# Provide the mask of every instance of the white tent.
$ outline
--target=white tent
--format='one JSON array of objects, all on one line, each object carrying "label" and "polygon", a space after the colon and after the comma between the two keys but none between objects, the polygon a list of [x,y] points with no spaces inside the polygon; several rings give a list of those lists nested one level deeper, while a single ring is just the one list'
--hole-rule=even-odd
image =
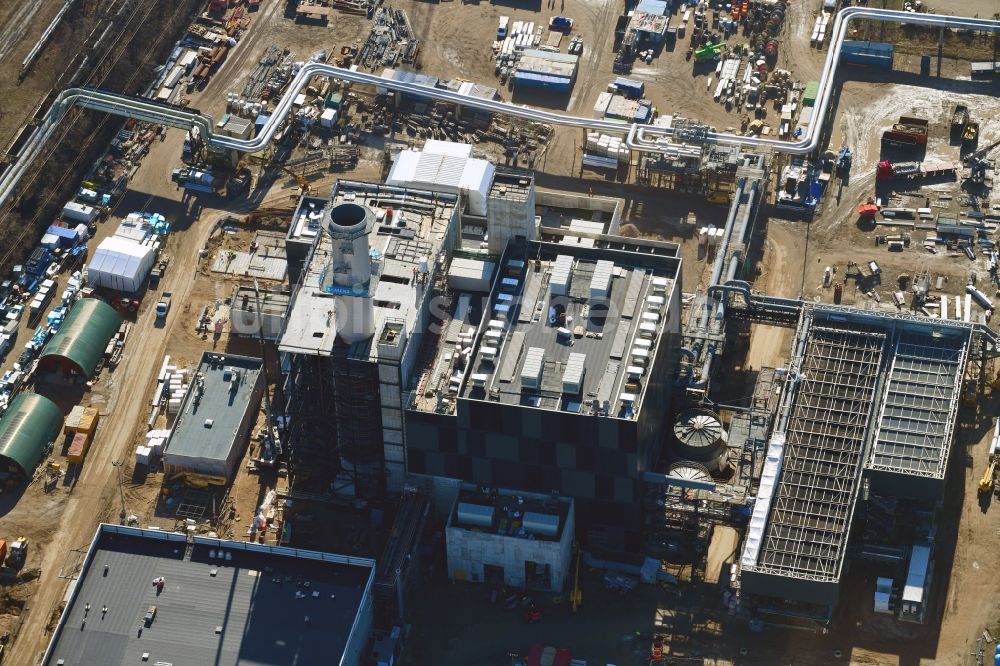
[{"label": "white tent", "polygon": [[156,249],[151,245],[144,245],[124,238],[112,236],[107,238],[100,243],[88,267],[88,280],[91,286],[102,287],[126,293],[133,293],[138,291],[151,270],[156,258]]}]

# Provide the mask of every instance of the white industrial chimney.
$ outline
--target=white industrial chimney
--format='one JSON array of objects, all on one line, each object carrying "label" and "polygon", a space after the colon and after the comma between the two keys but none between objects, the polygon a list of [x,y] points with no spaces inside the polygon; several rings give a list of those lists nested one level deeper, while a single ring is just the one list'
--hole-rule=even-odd
[{"label": "white industrial chimney", "polygon": [[368,207],[347,203],[336,206],[329,211],[326,227],[331,238],[332,248],[330,262],[323,276],[322,283],[323,290],[335,296],[335,307],[334,311],[337,333],[345,342],[352,343],[370,338],[374,332],[374,314],[372,296],[370,292],[371,274],[371,261],[368,237],[375,223],[375,216]]}]

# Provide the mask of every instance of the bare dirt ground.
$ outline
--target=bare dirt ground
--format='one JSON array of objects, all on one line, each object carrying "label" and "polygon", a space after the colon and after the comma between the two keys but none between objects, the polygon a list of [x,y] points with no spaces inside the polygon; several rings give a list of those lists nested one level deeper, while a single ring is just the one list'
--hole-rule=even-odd
[{"label": "bare dirt ground", "polygon": [[[155,328],[149,303],[144,304],[121,366],[82,400],[100,403],[106,415],[75,490],[44,495],[34,483],[0,521],[0,535],[30,534],[34,541],[25,575],[41,570],[36,589],[30,581],[9,591],[9,617],[0,617],[0,629],[24,619],[10,663],[31,663],[44,646],[67,581],[57,576],[69,554],[88,545],[97,519],[116,521],[119,509],[118,485],[112,462],[131,464],[132,450],[145,428],[150,390],[164,353],[191,365],[213,343],[193,333],[194,312],[228,295],[232,283],[206,272],[197,252],[207,244],[209,229],[231,204],[215,199],[183,204],[168,172],[179,161],[181,132],[170,131],[165,142],[153,146],[116,215],[144,209],[164,213],[176,226],[165,251],[174,259],[162,286],[188,306],[173,313],[164,328]],[[832,650],[844,649],[855,663],[960,663],[982,619],[996,617],[1000,585],[975,572],[995,570],[999,564],[988,539],[996,534],[996,511],[983,513],[970,502],[983,460],[981,442],[971,452],[977,464],[965,472],[966,489],[954,493],[961,511],[960,541],[946,594],[942,591],[945,625],[914,644],[883,642],[879,635],[850,628],[818,641],[802,635],[753,637],[740,626],[715,636],[727,658],[736,659],[738,646],[752,645],[750,663],[833,663]],[[497,619],[493,609],[469,611],[470,605],[484,605],[477,587],[433,597],[436,609],[447,608],[439,627],[421,628],[427,635],[415,644],[416,655],[436,654],[447,644],[456,664],[502,662],[501,648],[538,641],[574,645],[584,655],[634,664],[645,648],[637,649],[633,631],[647,630],[688,602],[651,589],[627,599],[606,598],[598,582],[584,578],[588,601],[578,617],[556,604],[544,624],[523,628],[515,618]],[[573,33],[585,36],[582,77],[568,103],[569,111],[588,116],[597,95],[613,77],[610,27],[621,7],[589,0],[573,7],[401,2],[424,46],[421,62],[424,72],[494,85],[493,64],[488,52],[499,15],[544,23],[550,15],[563,12],[578,20]],[[579,130],[559,130],[537,180],[541,186],[624,197],[626,218],[636,234],[682,241],[685,289],[692,290],[702,282],[706,262],[675,221],[694,210],[701,224],[722,222],[726,207],[629,185],[569,178],[577,173]],[[841,199],[840,218],[826,211],[805,235],[801,223],[769,220],[758,290],[778,295],[815,294],[816,272],[829,262],[842,262],[867,240],[862,232],[843,234],[850,224],[842,219],[871,182],[872,156],[868,154]],[[191,105],[220,117],[226,92],[236,91],[268,44],[288,45],[303,61],[317,48],[335,49],[363,40],[367,22],[363,17],[337,14],[328,26],[304,26],[283,18],[284,3],[271,0],[254,16],[251,30],[205,90],[192,96]],[[679,44],[675,52],[662,55],[643,76],[661,113],[680,113],[724,127],[739,123],[705,93],[703,79],[693,77]],[[872,83],[848,83],[841,97],[843,134],[858,145],[870,145],[876,123],[889,123],[888,109],[904,108],[912,90],[872,94]],[[788,331],[757,326],[751,334],[750,367],[777,363],[787,353]],[[126,506],[145,524],[171,525],[156,509],[157,475],[126,487]],[[803,80],[814,77],[824,56],[793,38],[780,57]],[[260,498],[256,479],[242,474],[234,486],[236,512],[231,535],[240,538],[239,524]],[[786,28],[796,36],[811,25],[812,10],[804,3],[793,3]],[[268,196],[268,205],[286,204],[297,193],[293,183],[280,181]],[[30,39],[30,30],[5,57],[0,38],[0,84],[4,89],[2,69]],[[0,4],[0,25],[17,24],[20,5]],[[40,4],[31,29],[40,32],[57,3]],[[377,178],[379,163],[367,160],[352,177]],[[225,336],[215,343],[229,350],[251,353],[246,346]],[[940,89],[933,101],[942,110],[955,90]],[[979,442],[987,426],[975,425],[962,440]],[[962,4],[986,13],[993,0]],[[601,626],[603,631],[581,636],[579,626]],[[318,192],[332,184],[333,175],[313,184]],[[868,603],[867,588],[860,587],[857,605]],[[483,658],[482,646],[495,650],[496,657]],[[984,402],[982,412],[995,413],[996,405]],[[925,104],[923,96],[909,106]]]},{"label": "bare dirt ground", "polygon": [[0,88],[5,92],[0,103],[0,149],[4,149],[14,137],[14,133],[28,120],[66,63],[60,61],[59,54],[70,52],[71,44],[50,43],[45,51],[54,51],[55,58],[44,52],[41,61],[35,65],[32,75],[19,85],[17,81],[23,60],[63,3],[54,0],[35,2],[17,2],[5,0],[0,3]]},{"label": "bare dirt ground", "polygon": [[[883,285],[877,289],[887,303],[891,291],[897,290],[897,275],[928,271],[934,283],[939,275],[946,281],[940,293],[953,296],[964,295],[966,282],[971,272],[977,272],[984,282],[988,273],[981,257],[974,261],[947,251],[940,245],[934,254],[923,249],[923,240],[934,231],[880,225],[877,229],[858,224],[857,205],[877,194],[886,198],[885,205],[912,207],[931,207],[933,213],[962,217],[969,207],[959,180],[942,180],[922,187],[918,184],[898,185],[892,190],[881,188],[876,193],[875,168],[879,159],[918,159],[958,161],[960,148],[948,143],[948,125],[954,104],[958,101],[969,106],[981,127],[980,145],[984,146],[1000,138],[1000,123],[996,119],[1000,104],[1000,85],[985,86],[959,81],[943,81],[937,87],[921,88],[897,84],[891,86],[876,82],[849,81],[844,83],[831,147],[847,145],[855,148],[854,166],[848,182],[834,181],[815,221],[808,225],[808,253],[803,280],[805,297],[828,301],[832,300],[831,288],[823,288],[823,272],[827,266],[839,268],[835,281],[840,281],[848,261],[863,262],[875,259],[883,269]],[[900,115],[915,115],[931,120],[932,126],[926,155],[882,153],[879,146],[881,133]],[[903,252],[888,252],[885,245],[875,246],[875,234],[910,233],[913,241]],[[851,282],[844,286],[844,303],[863,306],[877,306]],[[984,199],[983,208],[1000,203],[1000,196],[994,195],[992,201]]]}]

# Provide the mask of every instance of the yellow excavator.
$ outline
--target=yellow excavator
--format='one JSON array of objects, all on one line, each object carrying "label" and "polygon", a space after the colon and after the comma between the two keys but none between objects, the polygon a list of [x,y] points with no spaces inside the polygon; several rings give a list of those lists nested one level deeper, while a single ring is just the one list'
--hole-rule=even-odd
[{"label": "yellow excavator", "polygon": [[987,494],[993,491],[995,482],[994,478],[997,461],[993,459],[989,464],[985,472],[978,485],[978,489],[981,494]]}]

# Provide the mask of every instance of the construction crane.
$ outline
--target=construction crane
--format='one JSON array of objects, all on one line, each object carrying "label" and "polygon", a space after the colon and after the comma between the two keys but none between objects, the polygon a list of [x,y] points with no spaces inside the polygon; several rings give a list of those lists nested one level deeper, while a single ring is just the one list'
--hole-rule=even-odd
[{"label": "construction crane", "polygon": [[272,164],[283,172],[295,179],[300,190],[300,195],[306,195],[310,193],[311,189],[311,184],[303,175],[294,173],[289,167],[282,164]]}]

